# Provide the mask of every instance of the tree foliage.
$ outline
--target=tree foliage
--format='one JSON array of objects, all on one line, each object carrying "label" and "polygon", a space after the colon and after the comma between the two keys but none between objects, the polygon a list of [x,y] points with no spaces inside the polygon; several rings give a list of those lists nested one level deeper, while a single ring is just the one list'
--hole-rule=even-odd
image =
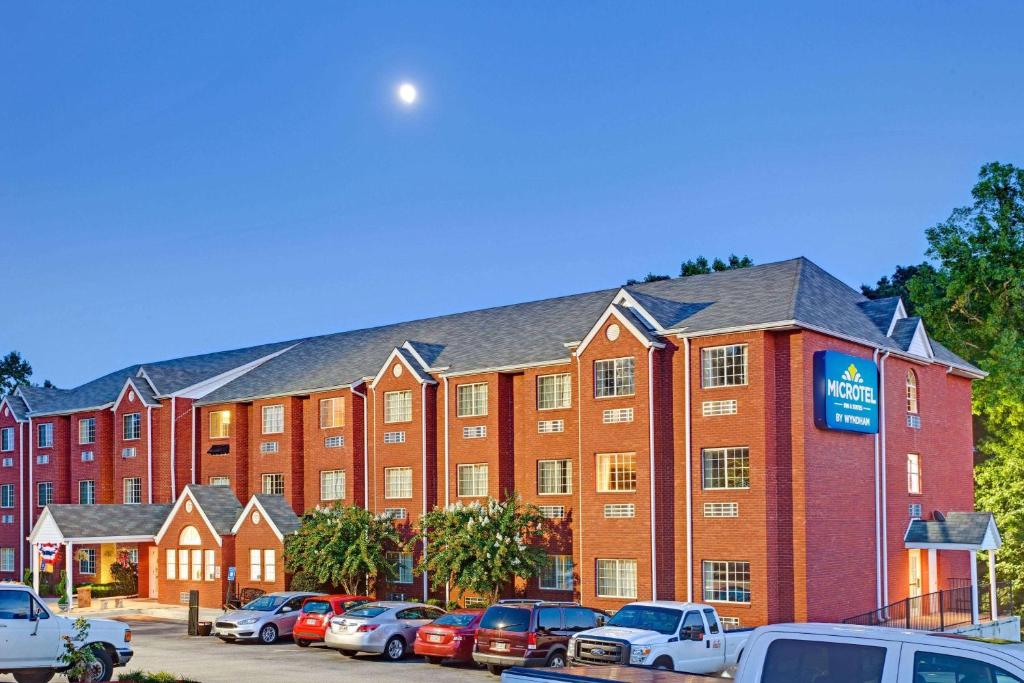
[{"label": "tree foliage", "polygon": [[31,366],[21,355],[18,351],[12,351],[0,360],[0,396],[9,394],[19,386],[28,384],[33,371]]},{"label": "tree foliage", "polygon": [[665,275],[657,274],[650,272],[640,280],[632,279],[627,280],[626,286],[636,285],[636,284],[653,282],[672,279],[670,275]]},{"label": "tree foliage", "polygon": [[909,282],[916,276],[928,277],[932,275],[935,269],[933,265],[927,262],[916,265],[904,266],[897,265],[892,276],[881,276],[874,286],[861,285],[861,292],[870,299],[878,299],[898,296],[902,298],[908,315],[917,315],[916,307],[909,291]]},{"label": "tree foliage", "polygon": [[548,560],[545,552],[537,543],[544,538],[543,517],[535,506],[522,504],[517,495],[500,502],[489,497],[485,503],[476,502],[465,506],[460,502],[430,511],[419,520],[413,542],[426,540],[428,550],[425,561],[416,566],[416,573],[429,572],[433,588],[440,588],[449,582],[463,594],[469,591],[496,602],[502,588],[518,578],[527,579],[538,574]]},{"label": "tree foliage", "polygon": [[285,540],[285,564],[288,571],[314,577],[320,585],[340,587],[347,594],[358,594],[366,579],[373,583],[379,578],[394,578],[396,570],[393,563],[387,557],[387,550],[397,550],[401,545],[401,539],[390,517],[376,516],[360,507],[335,505],[330,507],[318,507],[303,516],[299,530]]},{"label": "tree foliage", "polygon": [[685,276],[705,274],[749,267],[755,264],[749,256],[739,256],[732,254],[724,261],[720,258],[716,257],[710,263],[706,257],[702,256],[685,261],[681,264],[680,275]]}]

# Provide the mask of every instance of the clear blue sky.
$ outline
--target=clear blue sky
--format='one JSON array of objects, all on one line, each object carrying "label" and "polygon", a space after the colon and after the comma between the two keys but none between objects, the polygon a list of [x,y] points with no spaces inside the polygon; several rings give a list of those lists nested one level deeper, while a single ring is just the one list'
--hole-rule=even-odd
[{"label": "clear blue sky", "polygon": [[[2,3],[0,15],[0,246],[4,268],[0,352],[18,348],[36,367],[35,378],[70,387],[123,365],[619,285],[650,270],[674,274],[685,257],[745,253],[762,263],[804,254],[855,286],[923,256],[923,230],[966,202],[979,165],[991,159],[1024,164],[1022,2],[803,3],[561,2],[208,3],[204,2]],[[421,100],[412,110],[397,106],[393,89],[405,78],[419,85]]]}]

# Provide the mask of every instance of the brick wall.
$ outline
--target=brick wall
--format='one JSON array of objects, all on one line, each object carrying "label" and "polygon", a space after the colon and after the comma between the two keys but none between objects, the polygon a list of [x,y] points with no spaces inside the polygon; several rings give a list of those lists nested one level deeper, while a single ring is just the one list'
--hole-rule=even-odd
[{"label": "brick wall", "polygon": [[[243,522],[235,536],[235,552],[238,564],[237,568],[238,584],[239,588],[259,588],[268,593],[285,590],[287,582],[284,564],[284,549],[283,544],[274,533],[264,516],[255,507],[246,514]],[[275,577],[273,581],[266,580],[265,560],[267,549],[274,552]],[[261,571],[258,580],[252,576],[250,551],[260,550]]]},{"label": "brick wall", "polygon": [[11,459],[11,466],[0,466],[0,485],[12,485],[14,489],[13,508],[0,508],[0,515],[12,515],[13,521],[9,523],[0,522],[0,548],[14,548],[14,569],[10,572],[0,571],[0,580],[20,580],[21,567],[27,564],[23,539],[28,532],[27,525],[23,526],[23,512],[25,504],[23,490],[25,482],[23,478],[22,460],[27,458],[27,444],[23,443],[28,427],[27,423],[18,423],[6,405],[0,411],[0,429],[5,428],[13,429],[14,438],[11,451],[0,452],[0,459]]},{"label": "brick wall", "polygon": [[[194,589],[199,591],[201,607],[218,608],[223,605],[227,587],[227,568],[235,564],[234,537],[229,535],[222,537],[223,546],[218,544],[216,538],[202,518],[198,507],[193,502],[193,508],[190,512],[184,502],[177,510],[172,518],[165,534],[158,544],[158,599],[159,603],[180,604],[180,595]],[[178,552],[197,550],[203,551],[205,561],[205,550],[214,551],[214,563],[219,569],[219,575],[211,581],[205,580],[205,567],[202,581],[194,581],[191,576],[191,557],[189,564],[189,576],[183,580],[178,574],[177,567],[175,579],[169,579],[167,569],[167,549],[174,549]],[[185,546],[180,543],[180,537],[183,529],[188,526],[192,526],[198,531],[201,541],[199,546]],[[191,497],[187,496],[185,501],[191,501]]]}]

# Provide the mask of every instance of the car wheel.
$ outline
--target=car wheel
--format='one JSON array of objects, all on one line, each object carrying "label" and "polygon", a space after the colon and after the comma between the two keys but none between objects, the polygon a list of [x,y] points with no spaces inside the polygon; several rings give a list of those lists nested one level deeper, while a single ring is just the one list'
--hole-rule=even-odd
[{"label": "car wheel", "polygon": [[654,662],[652,666],[653,669],[670,671],[674,670],[674,666],[672,660],[667,657],[661,657]]},{"label": "car wheel", "polygon": [[546,666],[552,668],[563,668],[566,666],[565,653],[562,651],[558,651],[551,654],[546,662]]},{"label": "car wheel", "polygon": [[17,683],[48,683],[56,673],[50,670],[35,670],[33,671],[25,671],[14,673],[13,676]]},{"label": "car wheel", "polygon": [[355,657],[358,653],[357,651],[349,650],[339,650],[340,654],[341,654],[348,657]]},{"label": "car wheel", "polygon": [[498,665],[489,664],[491,665],[487,665],[487,669],[489,673],[496,676],[500,676],[505,668]]},{"label": "car wheel", "polygon": [[273,624],[269,624],[262,627],[259,632],[259,641],[264,644],[273,644],[278,639],[278,630]]},{"label": "car wheel", "polygon": [[383,654],[388,661],[397,661],[402,659],[405,655],[406,645],[403,639],[397,636],[393,636],[386,643]]},{"label": "car wheel", "polygon": [[300,647],[309,647],[311,641],[305,639],[297,638],[295,640],[295,644]]}]

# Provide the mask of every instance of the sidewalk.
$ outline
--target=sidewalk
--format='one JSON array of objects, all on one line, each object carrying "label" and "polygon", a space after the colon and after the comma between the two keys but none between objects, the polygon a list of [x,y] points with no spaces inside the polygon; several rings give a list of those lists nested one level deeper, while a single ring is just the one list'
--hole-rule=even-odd
[{"label": "sidewalk", "polygon": [[[47,599],[48,606],[56,612],[70,617],[83,616],[91,618],[108,618],[121,620],[135,618],[148,621],[162,621],[188,623],[188,605],[161,604],[152,599],[126,598],[104,598],[102,599],[93,599],[90,607],[86,608],[75,607],[69,612],[61,612],[55,599]],[[214,621],[224,612],[219,609],[199,608],[199,621]],[[77,599],[73,602],[77,605]]]}]

